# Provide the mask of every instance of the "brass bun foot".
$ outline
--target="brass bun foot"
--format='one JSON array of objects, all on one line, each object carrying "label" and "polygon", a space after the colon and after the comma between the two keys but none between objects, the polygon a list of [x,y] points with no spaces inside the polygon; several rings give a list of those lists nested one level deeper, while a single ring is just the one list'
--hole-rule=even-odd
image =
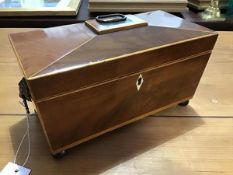
[{"label": "brass bun foot", "polygon": [[54,154],[52,154],[52,155],[54,159],[60,159],[64,157],[67,153],[67,151],[65,150],[58,153]]},{"label": "brass bun foot", "polygon": [[177,105],[184,107],[188,105],[189,104],[189,100],[182,102]]}]

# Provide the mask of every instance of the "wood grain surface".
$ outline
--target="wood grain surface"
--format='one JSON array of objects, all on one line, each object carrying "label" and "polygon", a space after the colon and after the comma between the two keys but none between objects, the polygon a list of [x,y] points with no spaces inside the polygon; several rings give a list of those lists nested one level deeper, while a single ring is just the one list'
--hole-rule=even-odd
[{"label": "wood grain surface", "polygon": [[[79,174],[86,175],[93,175],[97,174],[110,175],[127,175],[132,174],[145,175],[220,175],[232,175],[233,171],[232,163],[233,151],[232,145],[233,143],[232,128],[233,118],[202,118],[190,117],[188,118],[180,116],[176,117],[150,117],[100,137],[74,148],[61,160],[54,160],[49,154],[46,141],[43,134],[37,117],[33,116],[30,118],[31,132],[31,155],[26,166],[32,169],[32,175],[39,175],[43,174],[54,175],[64,175],[62,174],[75,175]],[[24,116],[1,116],[0,121],[1,125],[0,130],[0,141],[1,145],[0,154],[0,169],[2,169],[8,161],[12,161],[19,142],[25,130],[26,121]],[[27,151],[27,143],[24,143],[17,162],[20,164],[24,161]]]},{"label": "wood grain surface", "polygon": [[[72,67],[76,67],[80,68],[117,58],[123,55],[137,54],[137,52],[143,52],[156,49],[161,47],[165,47],[176,44],[194,40],[209,37],[216,34],[215,32],[205,29],[202,31],[202,27],[184,21],[183,19],[172,16],[172,15],[162,11],[154,11],[156,12],[139,14],[138,17],[143,19],[149,23],[149,27],[144,27],[102,35],[97,35],[94,33],[83,23],[74,24],[69,26],[64,26],[45,29],[24,33],[10,34],[10,39],[14,48],[20,64],[24,72],[25,78],[32,78],[37,75],[42,76],[45,74],[64,71],[62,68],[66,70],[72,70]],[[172,21],[173,26],[166,25]],[[160,21],[155,23],[151,21]],[[161,15],[164,18],[160,19]],[[203,43],[204,46],[207,45]]]},{"label": "wood grain surface", "polygon": [[[208,43],[214,43],[216,39],[216,35],[210,36],[212,37],[198,39],[162,48],[140,53],[136,55],[129,55],[124,57],[120,59],[116,59],[111,61],[107,61],[103,63],[84,67],[80,69],[76,69],[62,73],[45,76],[49,73],[53,72],[53,70],[58,70],[63,71],[66,67],[70,67],[82,64],[79,62],[84,62],[86,57],[84,53],[87,53],[87,58],[94,58],[96,55],[94,51],[95,47],[93,46],[98,45],[98,40],[91,44],[92,52],[82,52],[82,47],[80,52],[77,52],[55,63],[48,68],[41,72],[42,77],[29,80],[30,87],[33,89],[33,95],[35,101],[61,94],[76,90],[77,89],[84,88],[88,86],[92,86],[98,83],[115,79],[118,77],[126,76],[139,71],[144,71],[147,69],[151,69],[154,67],[158,67],[165,64],[169,64],[173,61],[178,61],[184,59],[188,59],[211,52],[212,46]],[[106,54],[112,54],[112,50],[110,47],[108,48],[99,47],[98,49],[108,50],[109,52]],[[60,84],[61,81],[66,83]],[[201,41],[203,45],[199,44]],[[195,48],[196,49],[190,49],[188,48]],[[42,85],[46,84],[46,86]]]},{"label": "wood grain surface", "polygon": [[[95,35],[85,24],[81,23],[68,26],[64,26],[22,33],[10,34],[9,38],[16,54],[20,66],[26,79],[39,117],[52,154],[55,154],[77,145],[97,136],[113,129],[110,128],[117,128],[137,118],[145,117],[153,112],[178,104],[183,101],[191,99],[195,92],[217,38],[217,33],[212,31],[184,30],[186,29],[151,26],[144,26],[127,30],[122,30],[101,35]],[[70,72],[77,71],[91,67],[95,70],[102,64],[106,66],[98,71],[111,75],[107,78],[103,77],[101,82],[98,78],[102,76],[98,72],[92,76],[93,72],[89,70],[90,76],[79,73],[79,78],[81,75],[81,82],[86,84],[84,88],[80,88],[79,81],[76,77],[71,75]],[[42,83],[36,86],[32,86],[31,81],[35,81],[39,82],[48,76],[53,77],[64,73],[69,77],[52,82]],[[113,66],[118,68],[116,73],[113,69],[105,69],[111,61]],[[128,59],[128,64],[122,64],[122,67],[117,67],[122,60],[127,61]],[[75,84],[73,88],[63,89],[66,85]],[[143,82],[140,92],[136,87]],[[49,84],[53,84],[53,88],[47,89]],[[129,17],[137,19],[136,17],[127,15],[127,21]],[[38,91],[45,96],[37,95]],[[41,73],[48,70],[49,74]],[[92,82],[94,76],[97,81]],[[142,61],[143,64],[139,64],[138,60]],[[53,92],[57,90],[60,89],[59,93]],[[53,97],[48,93],[52,91]],[[70,79],[77,83],[69,82]],[[166,46],[171,49],[166,50]],[[185,52],[189,50],[194,52]],[[185,56],[180,53],[186,53]],[[123,75],[121,70],[123,66]]]},{"label": "wood grain surface", "polygon": [[[119,79],[115,81],[109,82],[82,90],[73,92],[39,102],[35,102],[39,113],[42,120],[53,152],[79,140],[110,128],[160,108],[162,108],[173,103],[193,96],[210,54],[205,55],[181,62],[149,71],[139,73]],[[139,76],[141,74],[144,80],[139,92],[136,87],[136,83]],[[56,121],[57,125],[53,125],[54,121]]]},{"label": "wood grain surface", "polygon": [[[107,175],[110,174],[124,175],[133,174],[155,174],[168,175],[172,174],[211,175],[229,175],[233,174],[233,169],[232,165],[233,161],[232,133],[233,119],[233,91],[231,87],[233,86],[233,59],[232,46],[233,32],[219,32],[219,37],[209,62],[197,90],[195,97],[187,108],[177,107],[161,112],[154,117],[147,118],[136,123],[110,133],[70,150],[70,153],[63,159],[59,161],[54,160],[49,154],[48,147],[37,117],[33,116],[30,118],[32,145],[32,153],[26,166],[32,169],[33,175],[46,174],[80,174],[84,175],[103,174]],[[7,34],[13,32],[26,31],[31,29],[0,29],[0,40],[1,44],[0,51],[0,139],[1,144],[0,155],[0,170],[4,167],[8,161],[12,161],[19,142],[26,128],[26,122],[23,109],[18,102],[18,89],[17,85],[18,81],[21,77],[14,54],[9,43]],[[26,144],[24,144],[17,161],[19,164],[23,162],[27,152]]]},{"label": "wood grain surface", "polygon": [[57,27],[35,30],[30,32],[14,33],[10,34],[9,37],[12,43],[19,62],[21,66],[24,71],[24,76],[28,78],[34,74],[35,74],[69,53],[76,49],[81,45],[92,39],[96,35],[83,23],[78,24],[70,25],[69,26]]}]

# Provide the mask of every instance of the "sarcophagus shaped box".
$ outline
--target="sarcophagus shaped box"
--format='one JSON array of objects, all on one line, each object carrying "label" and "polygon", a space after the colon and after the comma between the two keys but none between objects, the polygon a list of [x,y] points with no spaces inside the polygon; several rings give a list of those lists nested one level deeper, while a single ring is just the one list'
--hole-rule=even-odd
[{"label": "sarcophagus shaped box", "polygon": [[19,64],[31,93],[38,115],[52,153],[56,154],[81,143],[96,137],[176,104],[184,102],[192,98],[209,58],[217,37],[217,33],[192,23],[187,22],[182,19],[161,11],[135,15],[149,23],[145,26],[99,35],[94,32],[84,23],[31,31],[22,33],[11,34],[10,39],[18,59]]}]

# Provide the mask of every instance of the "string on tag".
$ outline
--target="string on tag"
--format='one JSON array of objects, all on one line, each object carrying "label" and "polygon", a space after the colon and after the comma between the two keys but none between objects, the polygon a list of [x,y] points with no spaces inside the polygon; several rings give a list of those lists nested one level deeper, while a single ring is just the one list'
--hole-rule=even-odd
[{"label": "string on tag", "polygon": [[[27,110],[26,115],[26,121],[27,125],[26,130],[20,142],[15,155],[14,162],[15,163],[16,163],[17,157],[19,153],[21,147],[27,135],[28,143],[28,153],[26,158],[23,164],[21,165],[24,166],[25,166],[28,161],[31,151],[31,147],[30,136],[30,125],[29,120],[30,114]],[[21,105],[25,107],[25,105],[24,104],[20,102]]]}]

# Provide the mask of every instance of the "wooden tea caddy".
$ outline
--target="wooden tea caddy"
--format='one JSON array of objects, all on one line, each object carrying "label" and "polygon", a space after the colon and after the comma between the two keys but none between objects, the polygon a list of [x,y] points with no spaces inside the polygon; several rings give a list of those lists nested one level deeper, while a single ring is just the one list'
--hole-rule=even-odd
[{"label": "wooden tea caddy", "polygon": [[27,32],[10,34],[10,39],[28,87],[51,151],[54,156],[61,155],[67,149],[140,119],[177,104],[186,105],[193,96],[207,63],[217,38],[217,33],[201,26],[187,22],[182,19],[161,11],[137,14],[136,16],[148,22],[148,26],[141,27],[98,35],[83,23],[37,30]]}]

